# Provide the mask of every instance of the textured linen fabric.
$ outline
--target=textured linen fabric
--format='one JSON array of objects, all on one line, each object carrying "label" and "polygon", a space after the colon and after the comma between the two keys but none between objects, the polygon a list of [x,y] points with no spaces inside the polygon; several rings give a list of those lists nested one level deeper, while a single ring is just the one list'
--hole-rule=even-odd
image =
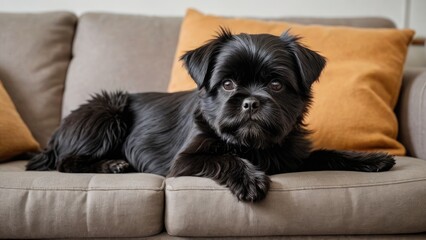
[{"label": "textured linen fabric", "polygon": [[396,113],[397,112],[400,128],[400,140],[406,148],[409,155],[415,157],[426,159],[426,83],[426,68],[422,68],[418,69],[407,69],[404,74],[404,79]]},{"label": "textured linen fabric", "polygon": [[20,115],[31,131],[36,140],[44,147],[47,143],[48,139],[60,122],[62,97],[66,73],[71,57],[71,47],[77,18],[73,13],[59,12],[51,12],[49,13],[35,13],[31,14],[19,13],[0,13],[0,78],[13,101]]},{"label": "textured linen fabric", "polygon": [[248,19],[232,19],[205,15],[194,10],[188,10],[182,25],[169,87],[169,91],[178,91],[192,89],[196,86],[178,59],[184,52],[195,48],[204,43],[213,36],[220,26],[229,27],[233,33],[267,33],[278,35],[290,28],[290,33],[302,36],[302,43],[326,57],[328,61],[318,83],[313,84],[314,100],[306,119],[309,129],[313,131],[312,138],[315,148],[348,149],[366,151],[384,151],[401,156],[405,154],[404,146],[396,140],[398,132],[398,123],[393,110],[396,105],[401,84],[402,72],[408,46],[414,34],[413,30],[380,29],[372,29],[345,27],[336,27],[313,25],[304,25],[282,22],[270,22]]},{"label": "textured linen fabric", "polygon": [[225,188],[206,178],[184,177],[166,179],[166,210],[165,224],[167,231],[170,235],[183,236],[258,236],[291,235],[378,234],[407,233],[426,232],[426,209],[424,205],[426,198],[426,161],[407,157],[397,157],[397,162],[394,168],[388,172],[371,173],[340,171],[325,171],[290,173],[271,176],[271,188],[267,196],[263,201],[254,204],[240,202]]},{"label": "textured linen fabric", "polygon": [[166,91],[175,52],[181,20],[177,18],[140,16],[136,15],[109,14],[101,13],[87,13],[80,17],[73,50],[73,59],[68,73],[64,97],[62,117],[64,117],[83,103],[93,94],[105,90],[113,91],[124,90],[131,92]]},{"label": "textured linen fabric", "polygon": [[44,238],[123,237],[137,237],[150,236],[161,232],[163,228],[163,214],[164,204],[163,177],[157,175],[147,174],[67,174],[56,172],[24,172],[25,161],[12,162],[0,164],[0,207],[0,238]]},{"label": "textured linen fabric", "polygon": [[39,149],[39,145],[36,141],[32,135],[30,131],[21,118],[14,105],[12,101],[4,88],[0,79],[0,162],[7,160],[13,157],[26,152],[36,151]]}]

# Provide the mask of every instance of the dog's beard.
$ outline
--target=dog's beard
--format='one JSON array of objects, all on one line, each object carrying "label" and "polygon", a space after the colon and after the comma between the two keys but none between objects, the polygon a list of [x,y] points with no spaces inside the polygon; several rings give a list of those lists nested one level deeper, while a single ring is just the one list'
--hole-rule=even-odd
[{"label": "dog's beard", "polygon": [[222,111],[222,113],[217,120],[217,129],[222,139],[231,144],[232,144],[261,149],[280,142],[285,136],[287,127],[284,120],[284,116],[281,109],[271,101],[267,99],[260,99],[261,108],[257,111],[255,113],[245,112],[241,109],[241,100],[237,98],[228,101]]}]

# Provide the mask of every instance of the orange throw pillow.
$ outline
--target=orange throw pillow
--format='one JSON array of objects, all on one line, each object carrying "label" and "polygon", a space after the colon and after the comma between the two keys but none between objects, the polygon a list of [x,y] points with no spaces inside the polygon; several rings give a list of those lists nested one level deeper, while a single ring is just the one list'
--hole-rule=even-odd
[{"label": "orange throw pillow", "polygon": [[314,101],[305,120],[309,129],[313,131],[311,135],[315,148],[344,149],[367,151],[384,151],[396,155],[405,155],[405,147],[397,141],[398,125],[396,117],[393,110],[397,102],[402,80],[402,73],[408,46],[414,34],[413,30],[381,29],[367,29],[347,27],[338,27],[314,25],[304,25],[282,22],[276,22],[245,19],[234,19],[205,15],[195,10],[188,10],[182,24],[169,87],[170,92],[187,90],[195,88],[195,84],[178,60],[183,53],[200,46],[215,35],[220,26],[227,27],[235,34],[243,32],[252,34],[263,33],[278,35],[290,28],[290,34],[302,36],[301,42],[327,58],[327,65],[318,82],[313,85]]},{"label": "orange throw pillow", "polygon": [[11,99],[4,88],[0,81],[0,162],[7,160],[22,153],[36,151],[39,149],[39,145],[36,141],[32,135],[30,131],[21,118],[14,105]]}]

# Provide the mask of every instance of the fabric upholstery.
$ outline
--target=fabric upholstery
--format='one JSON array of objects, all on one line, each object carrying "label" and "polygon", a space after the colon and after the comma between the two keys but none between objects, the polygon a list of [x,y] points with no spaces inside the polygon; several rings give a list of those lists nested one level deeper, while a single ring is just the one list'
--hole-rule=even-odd
[{"label": "fabric upholstery", "polygon": [[[234,237],[219,237],[215,238],[211,237],[207,238],[199,238],[197,239],[220,240],[273,240],[422,240],[426,239],[426,234],[400,234],[398,235],[348,235],[344,236],[340,235],[313,236],[275,236],[253,237],[240,237],[236,238]],[[192,240],[197,238],[192,238],[171,236],[166,233],[161,234],[143,240],[149,240],[153,239],[158,240]],[[101,240],[106,240],[104,239],[98,239]]]},{"label": "fabric upholstery", "polygon": [[[275,236],[253,237],[237,237],[239,238],[231,237],[219,237],[215,238],[211,237],[207,238],[199,238],[197,239],[220,240],[274,240],[422,240],[426,239],[426,233],[424,234],[410,234],[388,235],[348,235],[344,236],[340,235],[313,236]],[[166,233],[163,233],[152,237],[144,238],[144,240],[149,240],[153,239],[158,240],[192,240],[198,238],[179,237],[171,236]],[[101,240],[107,240],[105,239],[98,239]],[[129,240],[134,240],[133,238]]]},{"label": "fabric upholstery", "polygon": [[21,154],[27,152],[36,151],[39,149],[39,145],[33,137],[30,131],[21,118],[14,105],[12,101],[0,81],[0,162]]},{"label": "fabric upholstery", "polygon": [[49,13],[35,13],[29,14],[19,13],[0,13],[0,78],[13,101],[20,115],[31,131],[36,140],[44,147],[55,128],[59,127],[62,98],[66,73],[71,56],[71,47],[77,18],[74,14],[65,12],[51,12]]},{"label": "fabric upholstery", "polygon": [[163,177],[150,174],[122,174],[118,175],[110,174],[67,174],[56,172],[23,172],[25,161],[0,164],[0,207],[0,216],[2,220],[0,227],[0,237],[5,238],[66,238],[89,237],[140,237],[153,235],[163,231],[163,214],[164,204]]},{"label": "fabric upholstery", "polygon": [[426,80],[426,68],[421,68],[419,69],[407,69],[404,74],[404,79],[398,104],[397,111],[400,128],[400,140],[406,148],[409,155],[415,157],[426,159]]},{"label": "fabric upholstery", "polygon": [[25,165],[27,164],[28,160],[14,160],[16,161],[5,162],[7,163],[2,163],[0,166],[0,172],[24,172],[25,170]]},{"label": "fabric upholstery", "polygon": [[311,24],[319,25],[342,26],[358,27],[367,28],[396,28],[395,24],[390,19],[374,17],[368,17],[336,18],[326,18],[320,17],[322,18],[308,17],[287,17],[283,18],[265,19],[271,21],[283,21],[301,24],[313,25]]},{"label": "fabric upholstery", "polygon": [[80,18],[73,50],[73,59],[68,73],[63,105],[63,117],[88,99],[91,94],[105,90],[125,90],[131,92],[166,91],[179,31],[180,20],[176,18],[155,17],[114,14],[89,13],[81,16]]},{"label": "fabric upholstery", "polygon": [[398,155],[404,155],[405,151],[404,146],[396,140],[398,129],[397,120],[393,111],[396,104],[401,84],[402,72],[408,46],[414,33],[410,30],[380,29],[368,29],[344,27],[336,27],[312,25],[307,26],[282,22],[269,22],[246,19],[231,19],[205,15],[194,10],[189,10],[182,24],[169,90],[174,91],[193,89],[195,84],[178,59],[185,52],[201,45],[211,38],[220,26],[229,27],[233,33],[267,33],[278,35],[290,28],[290,33],[302,36],[302,43],[326,57],[328,61],[327,65],[322,74],[319,83],[313,84],[314,100],[306,120],[309,129],[313,131],[312,138],[315,148],[348,149],[367,151],[384,151]]},{"label": "fabric upholstery", "polygon": [[423,202],[426,197],[426,161],[407,157],[397,157],[397,164],[390,172],[371,173],[336,171],[323,171],[280,174],[271,176],[271,188],[266,198],[261,202],[253,204],[240,202],[224,187],[218,185],[210,179],[192,177],[166,178],[166,212],[165,225],[168,233],[177,236],[251,236],[296,235],[371,234],[409,233],[426,232],[426,213]]}]

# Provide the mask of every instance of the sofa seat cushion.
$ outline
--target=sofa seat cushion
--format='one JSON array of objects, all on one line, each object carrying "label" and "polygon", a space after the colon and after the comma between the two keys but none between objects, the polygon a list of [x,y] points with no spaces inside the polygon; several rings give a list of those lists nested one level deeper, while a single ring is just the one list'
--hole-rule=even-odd
[{"label": "sofa seat cushion", "polygon": [[25,170],[25,165],[26,165],[28,161],[26,160],[15,160],[17,161],[7,162],[0,164],[0,173],[3,172],[24,172]]},{"label": "sofa seat cushion", "polygon": [[163,187],[164,178],[157,175],[136,173],[116,175],[112,174],[67,174],[56,172],[23,172],[26,161],[13,162],[0,164],[0,207],[0,216],[4,221],[0,225],[0,237],[5,238],[60,238],[93,237],[140,237],[153,235],[162,231],[163,227],[164,194]]},{"label": "sofa seat cushion", "polygon": [[250,203],[240,202],[225,188],[206,178],[184,177],[166,179],[166,210],[165,225],[168,233],[177,236],[203,236],[207,237],[226,236],[260,236],[283,235],[312,235],[413,233],[426,231],[426,209],[423,205],[426,201],[426,161],[407,157],[397,157],[397,164],[390,172],[373,173],[334,171],[303,172],[282,174],[271,176],[272,183],[270,191],[264,200],[258,203]]}]

